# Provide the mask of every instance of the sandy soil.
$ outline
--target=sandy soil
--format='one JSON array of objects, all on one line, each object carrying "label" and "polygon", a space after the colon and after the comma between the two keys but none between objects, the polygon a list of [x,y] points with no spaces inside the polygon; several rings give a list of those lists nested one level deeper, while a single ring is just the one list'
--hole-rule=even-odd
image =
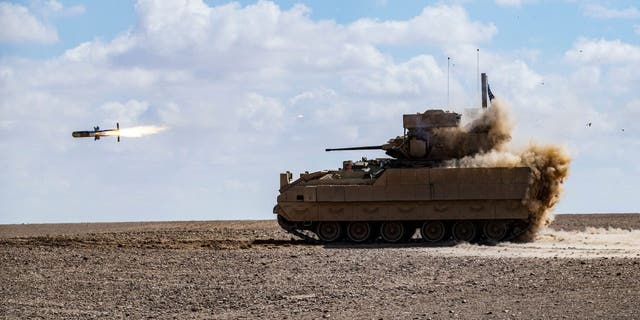
[{"label": "sandy soil", "polygon": [[24,225],[0,225],[0,318],[207,318],[225,319],[248,318],[304,318],[463,319],[640,318],[640,214],[625,215],[562,215],[532,243],[483,246],[466,244],[434,246],[417,243],[398,245],[309,245],[281,231],[274,221],[184,222]]}]

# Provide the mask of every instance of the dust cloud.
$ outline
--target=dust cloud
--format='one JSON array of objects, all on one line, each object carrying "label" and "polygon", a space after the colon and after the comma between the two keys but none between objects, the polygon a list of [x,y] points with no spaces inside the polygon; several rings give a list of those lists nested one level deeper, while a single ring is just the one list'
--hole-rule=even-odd
[{"label": "dust cloud", "polygon": [[579,231],[569,231],[546,228],[539,230],[535,237],[536,242],[502,242],[494,246],[465,243],[461,243],[452,247],[428,248],[428,250],[421,248],[415,249],[426,254],[465,257],[517,258],[560,258],[583,259],[597,259],[606,257],[617,258],[640,258],[640,230],[628,230],[616,228],[602,228],[589,227]]},{"label": "dust cloud", "polygon": [[434,135],[437,141],[442,142],[441,148],[447,150],[447,154],[454,154],[458,158],[486,152],[493,150],[502,150],[506,143],[511,140],[511,132],[513,125],[508,114],[508,110],[502,102],[498,99],[494,99],[490,107],[480,114],[477,118],[464,127],[440,128],[434,130]]},{"label": "dust cloud", "polygon": [[544,229],[536,238],[537,242],[541,244],[546,243],[565,243],[577,247],[602,248],[600,249],[611,248],[632,248],[636,251],[640,251],[640,230],[635,229],[607,228],[586,227],[583,231],[571,231],[548,229]]},{"label": "dust cloud", "polygon": [[601,228],[588,227],[583,231],[568,231],[545,228],[538,231],[535,242],[502,242],[494,246],[485,246],[477,244],[462,243],[453,247],[437,248],[435,253],[433,248],[429,248],[429,254],[440,254],[452,256],[467,256],[501,258],[560,258],[583,259],[594,259],[607,257],[616,258],[640,258],[640,230],[629,230],[614,228]]},{"label": "dust cloud", "polygon": [[565,147],[553,145],[540,145],[532,143],[523,150],[509,150],[507,143],[511,140],[511,131],[513,127],[505,104],[498,99],[494,99],[490,107],[474,121],[464,128],[454,128],[440,131],[439,134],[446,136],[447,143],[458,143],[464,156],[458,159],[444,162],[446,167],[529,167],[532,172],[527,193],[523,201],[530,213],[529,217],[530,227],[516,240],[525,241],[533,241],[537,233],[552,222],[553,218],[552,210],[559,200],[563,190],[563,183],[569,173],[569,166],[571,158]]}]

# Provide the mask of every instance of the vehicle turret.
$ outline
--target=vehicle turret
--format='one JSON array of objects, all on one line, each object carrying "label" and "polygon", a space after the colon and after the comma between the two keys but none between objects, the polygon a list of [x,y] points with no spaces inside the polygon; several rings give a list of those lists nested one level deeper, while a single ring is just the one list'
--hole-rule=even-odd
[{"label": "vehicle turret", "polygon": [[398,136],[381,145],[325,149],[325,151],[370,150],[384,150],[387,155],[398,160],[397,163],[406,163],[410,166],[421,165],[436,165],[443,161],[462,158],[466,156],[489,150],[493,148],[498,140],[508,140],[509,138],[494,130],[492,121],[487,121],[493,116],[486,105],[486,96],[491,100],[495,98],[488,87],[486,74],[482,73],[482,90],[483,94],[482,107],[483,112],[481,117],[475,120],[465,127],[461,126],[461,114],[440,109],[431,109],[421,113],[409,114],[404,114],[402,119],[404,132],[402,136]]},{"label": "vehicle turret", "polygon": [[[488,150],[489,144],[488,133],[490,128],[476,128],[472,130],[465,130],[460,126],[461,114],[439,109],[433,109],[420,113],[403,115],[403,121],[404,135],[388,140],[384,145],[325,149],[325,151],[370,150],[384,150],[389,156],[401,161],[415,161],[436,163],[442,161],[459,158],[476,153],[481,150]],[[452,141],[451,136],[458,137],[458,141]],[[460,142],[464,146],[460,148]]]}]

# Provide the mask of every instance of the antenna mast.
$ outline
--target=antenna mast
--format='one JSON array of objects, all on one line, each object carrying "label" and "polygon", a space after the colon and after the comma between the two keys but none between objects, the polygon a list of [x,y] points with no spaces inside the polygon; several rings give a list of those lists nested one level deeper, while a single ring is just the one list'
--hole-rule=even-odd
[{"label": "antenna mast", "polygon": [[480,88],[480,79],[479,62],[479,48],[477,48],[477,78],[476,76],[477,84],[477,88],[478,100],[481,100],[480,94],[481,89]]},{"label": "antenna mast", "polygon": [[450,78],[449,80],[450,74],[450,57],[447,57],[447,109],[449,109],[450,101]]},{"label": "antenna mast", "polygon": [[454,92],[455,86],[455,62],[451,64],[451,81],[453,82],[453,86],[451,88],[451,102],[454,106],[455,104],[455,90]]}]

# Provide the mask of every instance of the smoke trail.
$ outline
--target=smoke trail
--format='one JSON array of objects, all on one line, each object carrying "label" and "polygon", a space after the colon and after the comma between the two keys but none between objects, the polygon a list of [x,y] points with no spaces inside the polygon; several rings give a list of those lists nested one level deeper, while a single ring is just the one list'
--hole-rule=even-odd
[{"label": "smoke trail", "polygon": [[473,122],[466,129],[456,128],[445,133],[454,135],[453,139],[459,142],[465,139],[474,139],[462,137],[466,134],[472,136],[474,132],[488,132],[487,138],[478,145],[486,148],[478,148],[479,152],[471,155],[468,154],[462,158],[445,162],[445,167],[508,167],[525,166],[530,168],[532,173],[529,182],[529,186],[523,204],[530,210],[529,218],[530,228],[517,239],[521,241],[532,241],[539,230],[553,222],[552,209],[558,202],[563,189],[563,182],[569,173],[570,155],[564,147],[549,145],[544,146],[532,144],[527,148],[519,152],[507,151],[505,145],[510,139],[510,132],[512,125],[505,107],[499,102],[493,104],[480,118]]}]

